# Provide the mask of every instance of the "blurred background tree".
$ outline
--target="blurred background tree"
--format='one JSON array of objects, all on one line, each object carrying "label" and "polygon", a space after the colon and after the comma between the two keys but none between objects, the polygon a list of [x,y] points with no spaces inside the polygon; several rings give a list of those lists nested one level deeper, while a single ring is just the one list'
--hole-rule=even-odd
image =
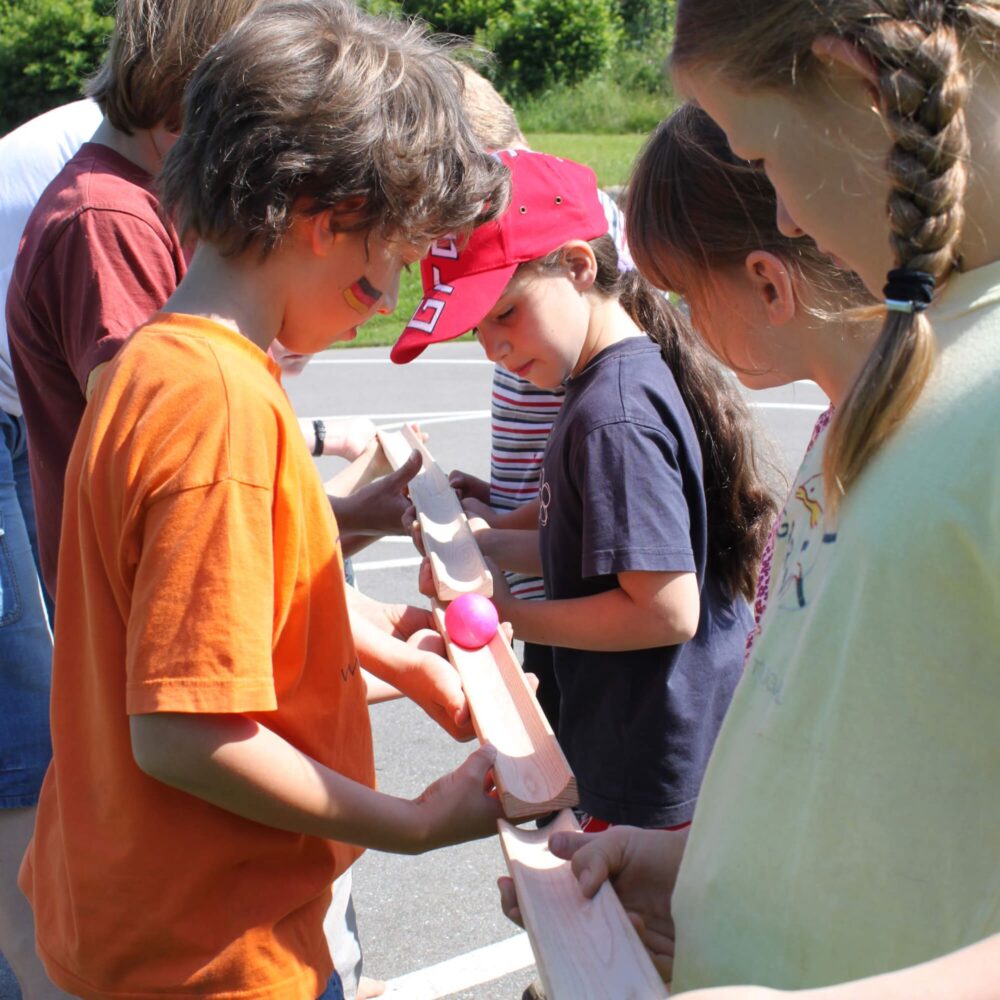
[{"label": "blurred background tree", "polygon": [[[436,31],[460,35],[489,55],[478,66],[514,106],[525,132],[615,134],[648,132],[668,111],[672,99],[662,67],[670,46],[675,0],[358,0],[365,9],[420,17]],[[113,0],[0,0],[0,134],[52,107],[78,98],[85,79],[97,68],[112,27]]]},{"label": "blurred background tree", "polygon": [[84,81],[99,66],[113,23],[109,11],[113,0],[0,0],[0,94],[4,95],[0,109],[0,133],[5,133],[30,118],[51,108],[79,98]]}]

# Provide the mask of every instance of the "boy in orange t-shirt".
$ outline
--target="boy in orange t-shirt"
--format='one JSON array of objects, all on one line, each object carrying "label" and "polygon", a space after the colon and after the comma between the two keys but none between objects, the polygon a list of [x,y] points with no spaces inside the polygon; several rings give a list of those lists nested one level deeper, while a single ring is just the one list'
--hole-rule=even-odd
[{"label": "boy in orange t-shirt", "polygon": [[[341,996],[321,927],[332,884],[366,846],[409,854],[491,833],[500,808],[487,791],[492,752],[484,747],[412,802],[376,792],[364,685],[350,628],[336,523],[267,349],[276,336],[293,352],[311,353],[344,338],[395,294],[400,270],[443,234],[463,231],[503,210],[508,180],[500,163],[482,154],[462,115],[457,70],[420,29],[363,14],[342,0],[280,0],[262,6],[212,48],[186,91],[183,134],[169,156],[160,183],[182,231],[200,241],[186,276],[161,312],[136,332],[103,374],[87,410],[69,464],[59,571],[52,710],[54,757],[42,789],[35,835],[22,868],[21,885],[34,906],[38,950],[53,981],[78,997],[306,1000]],[[385,634],[383,674],[404,691],[422,682],[392,672],[392,637]],[[404,635],[414,623],[384,620]]]}]

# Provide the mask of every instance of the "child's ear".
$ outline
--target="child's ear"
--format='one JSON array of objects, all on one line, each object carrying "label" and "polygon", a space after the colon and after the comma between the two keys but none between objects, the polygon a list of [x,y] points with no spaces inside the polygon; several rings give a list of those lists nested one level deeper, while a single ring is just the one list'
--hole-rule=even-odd
[{"label": "child's ear", "polygon": [[851,41],[837,36],[825,35],[816,39],[811,46],[812,54],[831,71],[838,72],[849,77],[855,77],[864,87],[875,108],[879,109],[881,105],[878,71],[874,60]]},{"label": "child's ear", "polygon": [[579,292],[585,292],[593,285],[597,275],[597,262],[592,248],[586,241],[574,240],[564,245],[562,249],[562,259],[570,277]]},{"label": "child's ear", "polygon": [[771,326],[778,327],[790,322],[795,317],[796,303],[794,283],[785,263],[777,255],[761,250],[750,252],[745,260],[744,267],[754,292]]},{"label": "child's ear", "polygon": [[303,212],[299,215],[298,224],[305,232],[314,253],[324,256],[344,237],[345,233],[355,230],[360,219],[365,202],[364,196],[356,196],[339,202],[330,208],[324,208],[317,212]]}]

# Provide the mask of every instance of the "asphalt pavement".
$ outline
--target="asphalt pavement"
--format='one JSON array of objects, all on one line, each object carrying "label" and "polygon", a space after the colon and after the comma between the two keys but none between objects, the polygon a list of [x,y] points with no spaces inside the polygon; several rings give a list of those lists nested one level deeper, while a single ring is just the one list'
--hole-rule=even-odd
[{"label": "asphalt pavement", "polygon": [[[523,931],[506,921],[500,910],[494,882],[505,869],[496,837],[413,858],[367,852],[354,868],[354,896],[365,955],[365,974],[390,981],[388,997],[417,1000],[451,997],[467,1000],[516,1000],[536,973]],[[430,436],[428,447],[443,470],[458,468],[489,478],[489,406],[492,368],[476,344],[462,343],[433,347],[422,359],[400,369],[388,362],[388,350],[375,348],[329,352],[314,360],[304,373],[285,384],[300,417],[368,415],[381,427],[395,428],[416,419]],[[399,701],[371,708],[379,787],[386,792],[411,797],[466,758],[472,747],[455,743],[410,702]],[[770,458],[776,483],[795,470],[815,421],[827,400],[812,383],[798,383],[749,395],[758,422],[757,441]],[[408,539],[382,539],[354,558],[358,587],[371,596],[390,602],[425,603],[416,588],[418,557]],[[0,967],[0,1000],[13,1000],[18,994],[11,978]],[[327,457],[316,461],[325,479],[344,463]]]},{"label": "asphalt pavement", "polygon": [[[468,1000],[517,1000],[536,972],[522,941],[511,940],[522,933],[502,916],[494,883],[505,867],[496,838],[412,858],[367,852],[355,866],[354,894],[365,955],[365,973],[394,982],[407,977],[393,995],[411,1000],[453,997]],[[332,352],[315,362],[287,387],[299,416],[369,415],[381,427],[416,419],[430,436],[428,447],[444,471],[459,468],[488,479],[490,438],[489,409],[492,368],[476,344],[459,343],[432,348],[420,360],[402,368],[390,364],[384,348]],[[395,794],[414,796],[435,778],[462,761],[470,748],[453,742],[409,702],[376,705],[371,711],[380,788]],[[824,395],[810,382],[748,395],[759,423],[758,444],[770,462],[776,483],[795,470],[816,419],[827,403]],[[407,539],[382,540],[354,558],[358,585],[369,595],[384,600],[424,603],[415,587],[418,557]],[[338,467],[336,459],[319,460],[324,478]]]}]

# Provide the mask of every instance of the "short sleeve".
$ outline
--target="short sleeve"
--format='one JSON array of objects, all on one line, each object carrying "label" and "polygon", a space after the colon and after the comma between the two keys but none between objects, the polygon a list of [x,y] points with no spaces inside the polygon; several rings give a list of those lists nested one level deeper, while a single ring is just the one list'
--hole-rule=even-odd
[{"label": "short sleeve", "polygon": [[83,394],[92,370],[113,357],[130,334],[161,307],[177,287],[184,268],[179,249],[172,246],[166,230],[159,231],[147,221],[129,213],[98,209],[85,211],[71,221],[56,243],[48,272],[61,276],[63,293],[52,298],[60,314],[51,317],[50,329],[60,331],[62,352]]},{"label": "short sleeve", "polygon": [[148,507],[142,521],[139,554],[128,618],[126,711],[130,714],[164,711],[224,713],[270,711],[276,708],[272,660],[274,585],[270,490],[226,478],[206,486],[184,490],[159,499]]},{"label": "short sleeve", "polygon": [[690,535],[690,517],[676,441],[665,427],[654,427],[628,421],[618,421],[591,430],[578,445],[573,464],[578,476],[583,515],[582,575],[588,577],[629,571],[682,572],[696,570]]}]

